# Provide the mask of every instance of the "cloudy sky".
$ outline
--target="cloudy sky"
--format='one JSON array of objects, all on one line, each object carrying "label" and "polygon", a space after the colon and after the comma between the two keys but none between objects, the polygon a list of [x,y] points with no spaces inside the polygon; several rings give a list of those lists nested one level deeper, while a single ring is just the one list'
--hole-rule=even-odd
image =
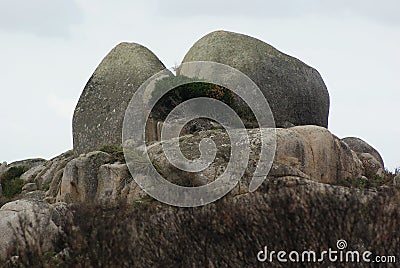
[{"label": "cloudy sky", "polygon": [[336,0],[292,0],[274,1],[270,0],[224,1],[207,0],[197,1],[178,0],[116,1],[82,0],[0,0],[0,91],[1,95],[0,116],[0,161],[11,161],[35,157],[50,158],[72,148],[72,120],[73,110],[88,79],[104,56],[117,44],[123,41],[136,42],[146,46],[156,54],[167,67],[171,67],[181,61],[185,53],[196,40],[214,30],[227,30],[251,35],[268,43],[282,51],[298,58],[319,70],[329,90],[331,101],[329,124],[330,131],[340,137],[353,136],[360,137],[379,149],[389,170],[400,166],[400,104],[400,15],[400,2],[396,0],[356,0],[352,1]]}]

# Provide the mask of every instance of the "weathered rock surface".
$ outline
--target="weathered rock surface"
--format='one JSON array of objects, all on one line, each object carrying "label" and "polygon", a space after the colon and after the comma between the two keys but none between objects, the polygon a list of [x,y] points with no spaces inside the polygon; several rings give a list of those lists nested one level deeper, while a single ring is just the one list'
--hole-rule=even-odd
[{"label": "weathered rock surface", "polygon": [[[363,174],[362,164],[355,153],[325,128],[314,126],[300,126],[286,129],[276,129],[277,147],[273,166],[268,176],[272,178],[294,176],[330,184],[337,184],[346,179],[360,179]],[[160,143],[153,144],[149,149],[149,154],[160,173],[169,181],[186,186],[198,186],[206,184],[212,181],[223,173],[229,161],[230,151],[230,141],[228,135],[221,130],[200,132],[196,135],[188,135],[180,138],[180,146],[183,154],[189,159],[199,158],[198,143],[204,138],[212,138],[219,149],[215,161],[206,169],[198,173],[186,173],[172,166],[164,154]],[[245,175],[231,194],[236,195],[248,192],[248,185],[258,162],[260,143],[261,141],[257,129],[253,129],[248,131],[251,148],[249,163]]]},{"label": "weathered rock surface", "polygon": [[[255,38],[240,34],[224,31],[215,31],[205,36],[199,40],[192,46],[183,59],[183,63],[194,61],[212,61],[228,65],[237,69],[245,74],[257,84],[265,96],[274,115],[276,126],[281,127],[296,125],[316,125],[324,127],[328,126],[329,100],[329,95],[326,87],[318,71],[297,59],[283,53],[277,50],[271,46]],[[184,69],[180,74],[185,75]]]},{"label": "weathered rock surface", "polygon": [[111,160],[111,156],[105,152],[95,151],[81,156],[72,160],[66,165],[62,178],[60,190],[57,197],[57,201],[74,202],[78,202],[93,201],[96,194],[98,183],[98,173],[99,167],[107,163]]},{"label": "weathered rock surface", "polygon": [[106,203],[117,204],[122,201],[126,201],[129,205],[136,201],[144,199],[148,196],[136,183],[133,179],[126,164],[115,163],[113,164],[107,164],[100,166],[99,170],[98,179],[98,184],[96,196],[96,200],[101,203]]},{"label": "weathered rock surface", "polygon": [[26,200],[41,201],[46,201],[46,192],[42,190],[35,190],[33,191],[24,193],[23,191],[22,195],[23,193],[22,199]]},{"label": "weathered rock surface", "polygon": [[25,184],[22,188],[22,192],[25,193],[36,191],[38,188],[36,184],[37,183],[29,183]]},{"label": "weathered rock surface", "polygon": [[[126,164],[118,163],[109,163],[112,159],[109,154],[102,152],[92,152],[74,159],[69,162],[65,168],[64,172],[61,179],[61,186],[58,191],[56,200],[66,202],[83,202],[92,201],[104,204],[117,204],[124,201],[129,204],[149,197],[136,183],[131,175]],[[48,193],[48,197],[54,196],[54,191],[50,194]]]},{"label": "weathered rock surface", "polygon": [[38,158],[34,158],[36,159],[30,159],[18,161],[13,162],[7,165],[7,168],[16,167],[21,166],[27,168],[25,169],[30,169],[37,166],[42,164],[46,162],[46,160],[44,159]]},{"label": "weathered rock surface", "polygon": [[111,51],[102,61],[86,85],[75,109],[73,120],[73,131],[74,151],[76,156],[85,153],[98,150],[107,145],[122,145],[122,128],[125,111],[133,95],[140,85],[153,75],[157,73],[165,68],[158,58],[148,49],[138,44],[132,43],[121,43],[111,50]]},{"label": "weathered rock surface", "polygon": [[380,167],[383,168],[384,166],[384,162],[381,156],[377,150],[369,144],[363,140],[359,138],[355,137],[347,137],[342,139],[342,141],[346,143],[349,147],[359,155],[364,154],[362,153],[367,153],[373,156],[380,163]]},{"label": "weathered rock surface", "polygon": [[[23,193],[27,193],[36,190],[47,191],[46,196],[48,197],[48,201],[54,202],[61,183],[61,178],[63,174],[66,164],[74,158],[73,151],[68,151],[50,160],[46,161],[38,161],[36,166],[34,165],[20,177],[24,182],[24,186]],[[33,185],[38,186],[35,190]],[[17,163],[22,163],[25,161],[20,161]]]},{"label": "weathered rock surface", "polygon": [[308,175],[313,180],[321,182],[335,184],[347,178],[353,179],[357,179],[361,177],[363,171],[362,164],[354,152],[348,149],[339,139],[324,128],[313,126],[301,126],[288,129],[277,129],[277,149],[274,161],[297,169]]},{"label": "weathered rock surface", "polygon": [[25,183],[33,182],[37,175],[46,168],[44,164],[41,164],[37,166],[30,169],[23,174],[21,175],[21,179],[23,179]]},{"label": "weathered rock surface", "polygon": [[375,175],[384,178],[385,176],[384,168],[380,162],[374,156],[369,153],[359,153],[358,156],[362,163],[365,171],[364,173],[365,175],[370,177]]},{"label": "weathered rock surface", "polygon": [[[347,179],[360,179],[363,175],[363,168],[362,163],[355,153],[344,143],[326,129],[322,127],[312,126],[298,126],[286,129],[275,129],[270,131],[276,131],[277,147],[273,165],[268,176],[274,178],[294,176],[329,184],[339,184]],[[109,163],[111,159],[110,155],[102,152],[93,152],[74,159],[67,164],[63,173],[56,176],[62,176],[58,193],[57,200],[65,202],[88,201],[93,201],[117,203],[122,200],[132,203],[147,196],[132,178],[126,164],[116,163]],[[230,157],[230,141],[227,133],[220,129],[209,131],[201,131],[193,135],[184,136],[180,138],[182,151],[190,160],[199,157],[198,144],[204,138],[212,138],[219,149],[216,158],[209,167],[198,173],[188,173],[180,170],[173,166],[164,155],[161,143],[155,143],[149,146],[149,155],[158,171],[168,180],[177,184],[185,186],[199,186],[209,183],[222,174],[226,167]],[[257,129],[248,130],[251,149],[249,163],[245,174],[235,189],[230,193],[234,196],[248,192],[248,186],[258,161],[260,145],[261,140]],[[55,190],[51,193],[54,197]]]},{"label": "weathered rock surface", "polygon": [[[323,127],[313,126],[298,126],[285,129],[276,129],[277,146],[273,165],[267,177],[276,178],[291,176],[299,177],[319,182],[331,184],[339,184],[347,179],[360,179],[364,174],[363,164],[356,154],[342,141]],[[46,194],[46,200],[51,203],[56,201],[75,202],[98,201],[102,203],[125,201],[132,203],[147,197],[146,193],[135,183],[125,163],[113,163],[113,159],[109,154],[97,151],[74,158],[71,154],[53,159],[53,162],[64,163],[51,171],[50,187]],[[158,171],[168,180],[183,186],[199,186],[209,183],[223,173],[229,161],[230,153],[230,141],[228,135],[221,129],[215,129],[210,131],[200,131],[193,135],[187,135],[180,138],[182,151],[190,160],[199,157],[198,144],[204,137],[212,138],[219,149],[215,161],[206,169],[198,173],[187,173],[176,168],[166,159],[160,143],[155,143],[149,146],[149,154]],[[248,185],[258,162],[260,143],[258,128],[248,130],[251,147],[250,160],[245,174],[237,186],[230,194],[234,196],[248,192]],[[47,169],[55,164],[46,163]],[[41,179],[34,179],[37,184]]]},{"label": "weathered rock surface", "polygon": [[43,202],[31,200],[19,200],[5,204],[0,210],[0,257],[3,258],[5,257],[9,248],[16,245],[13,239],[16,237],[21,240],[21,235],[15,236],[14,230],[17,228],[23,228],[24,233],[31,232],[31,237],[27,237],[29,243],[37,243],[42,242],[43,249],[50,249],[52,245],[52,240],[58,235],[60,222],[66,212],[65,205],[60,203],[54,206],[48,204]]},{"label": "weathered rock surface", "polygon": [[47,186],[51,184],[55,174],[61,170],[63,170],[67,163],[74,157],[72,151],[69,151],[47,162],[44,169],[40,172],[37,175],[34,180],[40,187],[44,186],[48,187]]}]

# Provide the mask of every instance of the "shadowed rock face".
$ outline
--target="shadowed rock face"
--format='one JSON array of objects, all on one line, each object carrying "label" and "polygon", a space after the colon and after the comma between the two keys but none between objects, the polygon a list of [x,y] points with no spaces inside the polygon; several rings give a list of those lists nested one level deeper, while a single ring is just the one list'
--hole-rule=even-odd
[{"label": "shadowed rock face", "polygon": [[158,58],[148,49],[138,44],[132,43],[121,43],[114,48],[102,61],[86,85],[75,109],[73,120],[73,133],[74,149],[75,155],[97,150],[103,146],[108,145],[120,145],[122,142],[122,128],[125,111],[133,95],[143,82],[156,73],[157,73],[165,68]]},{"label": "shadowed rock face", "polygon": [[380,163],[381,167],[384,167],[384,162],[381,156],[378,151],[369,144],[363,140],[359,138],[353,137],[347,137],[342,139],[342,141],[346,143],[349,147],[359,155],[366,153],[370,154]]},{"label": "shadowed rock face", "polygon": [[200,61],[212,61],[228,65],[239,70],[251,78],[260,88],[267,100],[274,115],[276,125],[279,127],[285,127],[295,125],[316,125],[324,127],[328,127],[329,99],[329,95],[326,87],[318,71],[297,59],[287,55],[277,50],[271,46],[255,38],[240,34],[223,31],[216,31],[205,36],[195,43],[184,57],[183,62]]}]

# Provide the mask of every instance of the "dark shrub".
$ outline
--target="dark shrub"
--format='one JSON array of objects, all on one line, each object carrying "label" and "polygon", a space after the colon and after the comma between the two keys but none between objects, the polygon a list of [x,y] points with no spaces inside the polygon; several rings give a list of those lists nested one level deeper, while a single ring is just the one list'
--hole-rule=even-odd
[{"label": "dark shrub", "polygon": [[24,184],[24,181],[19,178],[20,176],[28,170],[26,167],[22,166],[15,166],[17,167],[12,167],[9,169],[2,175],[0,179],[4,197],[8,198],[12,198],[21,193],[22,192],[22,188]]},{"label": "dark shrub", "polygon": [[[265,192],[246,195],[235,200],[225,198],[212,204],[198,208],[174,208],[151,201],[132,206],[122,205],[111,207],[78,204],[71,206],[72,214],[70,221],[64,228],[64,236],[56,246],[57,250],[67,249],[67,253],[49,259],[39,258],[60,267],[253,267],[260,266],[255,255],[266,246],[271,250],[312,250],[320,252],[329,248],[336,249],[336,242],[340,239],[345,239],[348,243],[348,250],[371,251],[375,254],[384,255],[397,255],[400,250],[400,240],[398,233],[400,226],[400,214],[396,192],[379,194],[365,202],[358,191],[343,193],[339,191],[328,194],[307,194],[304,190],[294,187],[268,186]],[[365,266],[365,263],[334,263],[334,267],[354,267]],[[311,263],[305,263],[294,267],[308,267]],[[271,266],[280,267],[279,263],[275,261]],[[41,255],[35,252],[29,256]],[[333,263],[323,263],[327,267]]]},{"label": "dark shrub", "polygon": [[[156,82],[155,90],[152,97],[154,98],[156,92],[162,92],[166,88],[174,88],[163,96],[156,104],[152,112],[152,116],[157,119],[162,121],[165,120],[170,111],[181,103],[187,100],[200,97],[209,97],[223,102],[233,109],[242,119],[245,123],[255,121],[254,115],[248,106],[243,101],[239,101],[240,98],[229,89],[222,86],[205,82],[198,82],[198,79],[186,77],[187,76],[179,75],[175,77],[166,77]],[[182,83],[186,83],[180,86],[174,87],[177,82]]]},{"label": "dark shrub", "polygon": [[125,159],[123,149],[121,145],[120,146],[114,145],[108,145],[101,147],[99,150],[106,153],[110,154],[112,157],[111,163],[116,162],[125,163]]}]

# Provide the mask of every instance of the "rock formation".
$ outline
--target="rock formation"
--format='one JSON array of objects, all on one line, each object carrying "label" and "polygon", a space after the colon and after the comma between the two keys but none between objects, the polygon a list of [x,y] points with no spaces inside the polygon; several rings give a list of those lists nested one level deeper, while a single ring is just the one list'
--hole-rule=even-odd
[{"label": "rock formation", "polygon": [[[0,259],[6,257],[7,251],[10,247],[17,245],[15,239],[27,239],[28,243],[34,244],[39,241],[38,237],[43,243],[43,250],[50,250],[52,247],[52,240],[57,236],[60,231],[59,227],[61,219],[65,214],[67,210],[65,204],[59,203],[55,205],[50,205],[44,202],[23,199],[12,202],[6,204],[0,208]],[[18,235],[15,237],[15,236],[17,230],[17,234],[30,233],[31,235],[25,238]],[[27,228],[24,230],[19,230],[15,229],[22,227]]]},{"label": "rock formation", "polygon": [[[240,34],[224,31],[217,31],[208,34],[199,40],[192,46],[183,59],[183,63],[194,61],[212,61],[228,65],[239,70],[245,74],[257,84],[266,98],[273,113],[277,127],[284,127],[296,125],[316,125],[324,127],[328,127],[329,99],[329,95],[326,87],[318,71],[297,59],[283,53],[271,46],[255,38]],[[184,71],[180,74],[185,75]]]},{"label": "rock formation", "polygon": [[[201,208],[176,208],[161,203],[151,198],[137,185],[126,164],[121,146],[122,123],[128,103],[140,84],[165,67],[153,53],[141,45],[125,43],[116,46],[103,60],[86,85],[74,113],[73,124],[74,149],[47,161],[39,159],[21,161],[0,165],[0,181],[7,180],[7,187],[19,188],[22,192],[9,199],[3,199],[0,185],[0,259],[5,258],[10,251],[19,254],[25,250],[31,250],[28,255],[14,258],[19,267],[32,266],[29,257],[38,256],[47,261],[46,254],[55,250],[59,251],[51,260],[68,266],[109,267],[197,266],[202,267],[253,267],[257,265],[256,252],[266,246],[281,249],[331,248],[341,238],[351,238],[352,249],[365,250],[366,245],[384,249],[387,254],[399,253],[400,242],[396,231],[399,227],[400,217],[399,202],[400,176],[385,172],[382,158],[375,148],[358,138],[338,138],[328,130],[329,95],[321,77],[315,69],[255,38],[230,32],[218,31],[207,35],[194,44],[182,61],[213,61],[229,65],[245,73],[258,85],[270,104],[278,127],[267,130],[269,137],[276,137],[276,149],[271,170],[263,184],[253,193],[249,193],[249,184],[260,157],[261,138],[258,128],[248,129],[250,155],[246,171],[234,189],[222,199]],[[181,152],[190,160],[200,157],[199,144],[203,138],[212,138],[217,148],[216,158],[207,168],[197,173],[184,172],[171,164],[166,157],[161,142],[154,141],[147,148],[150,159],[157,171],[172,183],[188,187],[209,184],[225,171],[231,156],[231,143],[228,135],[217,123],[198,118],[186,125],[179,138]],[[153,122],[152,137],[159,138],[163,123]],[[55,239],[62,241],[60,250],[51,241]],[[102,204],[100,211],[86,206]],[[27,240],[21,244],[21,236],[28,233]],[[123,254],[114,256],[116,246]],[[144,176],[139,166],[137,176]]]},{"label": "rock formation", "polygon": [[[268,176],[275,178],[289,176],[294,176],[325,183],[334,184],[339,184],[346,179],[357,180],[361,178],[363,174],[362,164],[357,155],[336,137],[324,128],[315,126],[299,126],[286,129],[276,129],[277,145],[273,166]],[[163,176],[171,181],[189,186],[194,184],[198,186],[209,183],[219,176],[227,165],[230,155],[230,142],[228,134],[220,130],[198,132],[194,135],[188,135],[180,138],[180,146],[182,153],[190,159],[194,159],[200,156],[198,149],[199,142],[204,138],[212,138],[218,147],[224,149],[217,152],[215,161],[206,169],[195,174],[190,174],[180,171],[170,164],[163,152],[161,143],[157,143],[151,146],[149,153],[159,171]],[[252,146],[250,155],[248,168],[237,189],[233,191],[234,195],[248,191],[248,185],[257,164],[261,142],[257,129],[251,129],[249,133],[249,141]],[[185,178],[191,181],[181,181]]]},{"label": "rock formation", "polygon": [[[360,180],[363,175],[363,166],[357,155],[335,136],[324,128],[315,126],[299,126],[291,128],[276,130],[277,140],[277,148],[273,166],[268,177],[273,178],[294,176],[328,184],[339,184],[348,179],[355,181]],[[95,201],[116,203],[123,200],[131,204],[147,196],[134,180],[128,171],[126,164],[120,163],[110,164],[110,155],[103,152],[92,152],[72,160],[66,165],[57,197],[57,201],[70,202],[82,202]],[[219,148],[225,148],[218,151],[215,161],[206,169],[194,174],[189,174],[174,167],[165,156],[160,142],[154,144],[149,147],[150,158],[161,174],[168,180],[174,183],[189,186],[198,186],[206,184],[218,177],[227,165],[230,155],[230,141],[228,135],[221,130],[200,131],[194,135],[187,135],[180,138],[182,153],[190,158],[199,158],[198,144],[202,138],[213,138]],[[248,168],[243,178],[232,192],[232,196],[248,192],[248,185],[257,162],[261,141],[259,136],[258,129],[251,129],[249,133],[249,140],[252,145]]]},{"label": "rock formation", "polygon": [[355,137],[347,137],[342,139],[342,141],[346,143],[349,147],[359,155],[366,153],[371,155],[378,161],[382,168],[383,166],[384,168],[384,162],[381,156],[377,150],[369,144],[363,140],[359,138]]},{"label": "rock formation", "polygon": [[133,95],[140,85],[153,75],[157,73],[165,68],[158,58],[148,49],[138,44],[132,43],[121,43],[111,50],[111,51],[103,60],[87,83],[83,91],[75,110],[73,120],[73,130],[74,152],[76,156],[80,154],[98,150],[103,146],[112,145],[121,145],[122,141],[122,127],[125,111]]},{"label": "rock formation", "polygon": [[358,156],[362,163],[367,177],[377,176],[380,177],[384,177],[385,168],[383,160],[381,156],[378,151],[366,142],[359,138],[353,137],[348,137],[341,140],[346,143]]}]

